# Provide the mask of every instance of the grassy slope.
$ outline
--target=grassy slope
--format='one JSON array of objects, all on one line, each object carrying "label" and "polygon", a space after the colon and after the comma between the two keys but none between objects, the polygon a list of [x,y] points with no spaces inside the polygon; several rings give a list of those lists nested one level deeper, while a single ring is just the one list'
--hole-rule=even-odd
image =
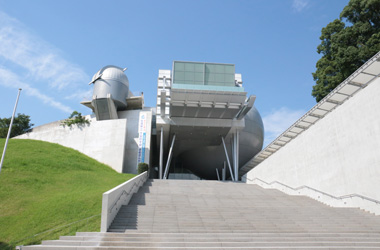
[{"label": "grassy slope", "polygon": [[[25,245],[38,242],[42,239],[53,239],[61,235],[73,234],[77,231],[99,231],[102,193],[133,177],[134,175],[117,173],[109,167],[94,160],[74,150],[55,144],[45,142],[29,140],[14,140],[9,141],[7,152],[2,170],[0,174],[0,249],[12,248],[16,245]],[[63,226],[94,215],[99,215],[92,218],[81,221],[68,226]],[[62,227],[33,237],[31,236],[57,227]],[[0,146],[1,154],[5,142],[4,138],[0,140]]]}]

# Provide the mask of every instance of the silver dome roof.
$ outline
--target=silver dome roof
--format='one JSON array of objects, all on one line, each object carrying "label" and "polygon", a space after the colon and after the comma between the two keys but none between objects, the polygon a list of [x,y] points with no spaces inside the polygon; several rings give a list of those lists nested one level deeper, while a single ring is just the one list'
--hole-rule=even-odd
[{"label": "silver dome roof", "polygon": [[95,82],[98,79],[108,79],[117,81],[122,83],[129,87],[129,81],[127,77],[124,72],[125,69],[115,66],[111,65],[107,65],[109,66],[106,66],[101,69],[96,73],[94,75],[91,82]]}]

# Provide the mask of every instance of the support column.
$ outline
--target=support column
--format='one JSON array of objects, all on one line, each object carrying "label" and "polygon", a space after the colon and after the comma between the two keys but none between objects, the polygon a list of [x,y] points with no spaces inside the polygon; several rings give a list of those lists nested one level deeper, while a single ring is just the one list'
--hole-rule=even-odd
[{"label": "support column", "polygon": [[163,139],[164,141],[163,136],[163,127],[161,127],[161,132],[160,143],[160,147],[159,164],[159,179],[162,179],[163,165]]},{"label": "support column", "polygon": [[231,140],[232,154],[232,170],[234,174],[234,181],[236,181],[235,169],[236,167],[236,156],[235,158],[236,154],[235,139],[236,139],[235,137],[235,133],[234,133]]},{"label": "support column", "polygon": [[232,181],[236,181],[235,180],[231,166],[230,161],[228,155],[227,149],[226,148],[225,141],[223,137],[221,137],[223,146],[224,148],[225,153],[227,162],[229,167],[230,172]]},{"label": "support column", "polygon": [[220,181],[220,177],[219,172],[217,167],[216,169],[217,177],[218,181]]},{"label": "support column", "polygon": [[234,176],[235,174],[235,181],[239,181],[239,172],[238,174],[239,170],[239,131],[236,131],[235,138],[235,171]]},{"label": "support column", "polygon": [[169,152],[168,160],[166,166],[164,175],[164,179],[167,179],[167,177],[170,166],[172,156],[172,152],[176,136],[176,134],[174,134],[171,145]]},{"label": "support column", "polygon": [[238,181],[238,177],[239,155],[239,131],[237,131],[233,134],[232,141],[232,146],[233,164],[233,168],[235,180],[233,181]]},{"label": "support column", "polygon": [[226,179],[226,161],[224,161],[222,172],[222,181],[225,181]]}]

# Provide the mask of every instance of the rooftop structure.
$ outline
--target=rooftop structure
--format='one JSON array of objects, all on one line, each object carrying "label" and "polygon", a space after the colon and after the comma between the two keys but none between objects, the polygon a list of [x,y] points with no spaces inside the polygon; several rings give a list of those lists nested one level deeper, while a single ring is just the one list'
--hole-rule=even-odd
[{"label": "rooftop structure", "polygon": [[[174,61],[172,70],[159,70],[157,89],[157,116],[156,120],[157,138],[157,145],[160,149],[159,164],[159,178],[168,178],[169,169],[172,164],[172,171],[176,173],[176,168],[184,169],[204,179],[230,178],[237,181],[239,167],[261,150],[263,139],[263,126],[261,118],[254,106],[255,96],[248,96],[243,87],[241,74],[235,74],[235,65],[228,64]],[[165,166],[163,158],[167,158]],[[170,163],[173,158],[174,163]]]}]

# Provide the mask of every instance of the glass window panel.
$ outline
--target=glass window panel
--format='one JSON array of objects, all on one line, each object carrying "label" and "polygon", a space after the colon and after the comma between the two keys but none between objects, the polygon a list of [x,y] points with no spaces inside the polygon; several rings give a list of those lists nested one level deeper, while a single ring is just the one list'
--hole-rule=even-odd
[{"label": "glass window panel", "polygon": [[176,71],[184,71],[185,69],[185,64],[180,62],[175,62],[174,69]]},{"label": "glass window panel", "polygon": [[224,73],[229,74],[235,74],[235,70],[234,65],[225,65],[224,72]]},{"label": "glass window panel", "polygon": [[214,73],[215,72],[216,73],[224,73],[224,65],[214,65],[215,69]]},{"label": "glass window panel", "polygon": [[194,81],[194,73],[192,72],[185,72],[185,80],[188,81]]},{"label": "glass window panel", "polygon": [[203,84],[205,85],[210,84],[217,86],[222,86],[235,87],[235,65],[217,64],[212,63],[210,64],[206,63],[188,62],[174,62],[173,83],[196,84],[196,85]]},{"label": "glass window panel", "polygon": [[203,72],[204,70],[204,64],[202,63],[197,63],[193,66],[195,66],[194,69],[195,72]]},{"label": "glass window panel", "polygon": [[185,66],[185,71],[194,71],[194,63],[186,63]]},{"label": "glass window panel", "polygon": [[181,81],[183,81],[185,78],[185,74],[186,73],[182,72],[175,71],[174,74],[174,79],[176,82]]},{"label": "glass window panel", "polygon": [[203,82],[203,80],[204,74],[202,73],[194,73],[194,79],[195,81],[199,81]]},{"label": "glass window panel", "polygon": [[215,81],[215,74],[210,73],[206,73],[205,81],[207,82],[211,81]]},{"label": "glass window panel", "polygon": [[210,64],[206,64],[206,72],[214,73],[215,71],[215,65]]},{"label": "glass window panel", "polygon": [[220,83],[224,83],[224,74],[215,74],[215,81]]},{"label": "glass window panel", "polygon": [[233,74],[225,74],[225,82],[229,84],[228,85],[234,86],[235,84],[235,78]]}]

